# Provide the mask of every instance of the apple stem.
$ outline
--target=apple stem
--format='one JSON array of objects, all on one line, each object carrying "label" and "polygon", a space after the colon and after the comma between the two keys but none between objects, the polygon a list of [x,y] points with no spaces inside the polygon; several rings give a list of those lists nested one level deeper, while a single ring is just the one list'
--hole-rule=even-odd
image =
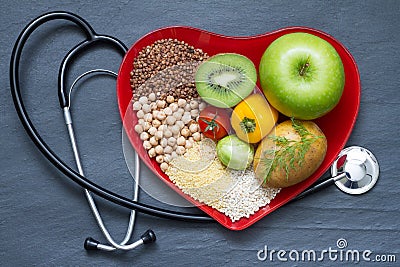
[{"label": "apple stem", "polygon": [[304,75],[306,71],[310,65],[308,61],[302,66],[302,67],[299,73],[301,76],[305,76]]}]

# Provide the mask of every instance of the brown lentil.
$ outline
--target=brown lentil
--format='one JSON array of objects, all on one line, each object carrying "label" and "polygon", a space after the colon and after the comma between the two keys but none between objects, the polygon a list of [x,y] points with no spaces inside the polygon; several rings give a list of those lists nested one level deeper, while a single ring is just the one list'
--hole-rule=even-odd
[{"label": "brown lentil", "polygon": [[133,101],[137,101],[142,96],[147,96],[151,93],[154,93],[158,99],[167,100],[167,96],[177,99],[182,98],[189,101],[194,98],[199,98],[195,87],[194,78],[195,71],[199,63],[209,57],[200,49],[196,49],[185,42],[174,39],[161,39],[142,49],[134,60],[133,65],[133,69],[130,74],[131,78],[130,80],[133,93]]}]

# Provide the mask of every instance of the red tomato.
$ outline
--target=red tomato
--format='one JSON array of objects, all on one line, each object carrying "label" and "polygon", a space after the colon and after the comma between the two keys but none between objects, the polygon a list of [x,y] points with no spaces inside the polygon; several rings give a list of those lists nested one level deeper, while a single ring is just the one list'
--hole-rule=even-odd
[{"label": "red tomato", "polygon": [[209,106],[200,112],[198,123],[201,131],[205,137],[210,138],[214,140],[218,140],[222,138],[227,135],[231,127],[230,122],[230,115],[226,109],[218,108],[213,106]]}]

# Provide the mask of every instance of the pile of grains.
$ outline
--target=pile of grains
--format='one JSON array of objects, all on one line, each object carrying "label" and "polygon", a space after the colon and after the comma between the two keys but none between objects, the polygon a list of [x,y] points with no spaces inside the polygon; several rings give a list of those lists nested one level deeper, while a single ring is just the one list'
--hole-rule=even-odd
[{"label": "pile of grains", "polygon": [[[256,178],[252,166],[243,171],[234,170],[224,167],[216,157],[215,144],[207,138],[202,141],[195,143],[192,148],[188,149],[186,153],[170,162],[169,167],[166,171],[166,173],[174,184],[178,186],[182,191],[197,200],[223,213],[227,216],[234,222],[243,218],[248,218],[262,207],[269,204],[271,200],[275,198],[280,189],[261,187],[259,182]],[[209,161],[207,165],[203,164],[205,160]],[[186,169],[182,167],[187,165]],[[207,153],[208,157],[204,158]]]},{"label": "pile of grains", "polygon": [[194,76],[197,66],[209,56],[200,49],[196,49],[184,42],[173,39],[161,39],[146,47],[140,51],[138,55],[134,60],[133,65],[133,69],[130,74],[131,87],[133,91],[133,100],[137,101],[140,96],[147,95],[152,92],[161,100],[165,100],[168,95],[172,96],[176,99],[182,98],[188,100],[198,97],[194,82]]}]

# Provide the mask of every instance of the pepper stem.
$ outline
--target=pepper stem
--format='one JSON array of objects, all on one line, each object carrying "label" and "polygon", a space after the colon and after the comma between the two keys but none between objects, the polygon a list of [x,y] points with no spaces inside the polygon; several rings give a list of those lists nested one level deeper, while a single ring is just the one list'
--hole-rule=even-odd
[{"label": "pepper stem", "polygon": [[244,117],[242,121],[239,123],[242,130],[246,133],[250,133],[254,132],[255,128],[256,128],[256,124],[255,119],[251,119],[251,118]]}]

